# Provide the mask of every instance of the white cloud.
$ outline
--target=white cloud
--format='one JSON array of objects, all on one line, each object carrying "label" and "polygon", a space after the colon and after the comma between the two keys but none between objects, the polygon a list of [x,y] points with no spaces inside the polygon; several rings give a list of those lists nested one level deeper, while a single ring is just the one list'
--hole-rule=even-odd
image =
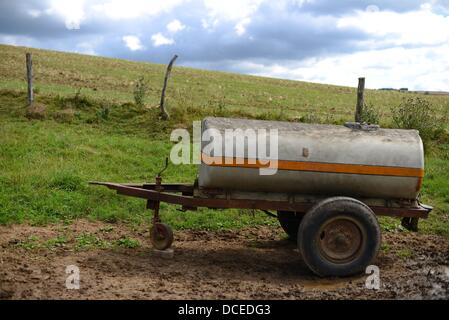
[{"label": "white cloud", "polygon": [[145,49],[141,42],[138,36],[128,35],[122,37],[122,40],[125,44],[131,51],[136,51]]},{"label": "white cloud", "polygon": [[157,34],[153,34],[151,38],[153,42],[153,46],[157,47],[165,45],[171,45],[175,43],[173,39],[165,37],[165,36],[160,33],[155,33]]},{"label": "white cloud", "polygon": [[421,6],[420,10],[401,13],[389,11],[357,11],[355,14],[342,17],[337,21],[337,27],[343,29],[358,29],[372,36],[370,41],[365,42],[370,45],[381,46],[389,45],[391,46],[414,45],[432,45],[446,43],[449,41],[449,17],[432,13],[431,6],[428,2],[426,5]]},{"label": "white cloud", "polygon": [[251,17],[265,0],[228,0],[224,1],[218,0],[204,0],[204,5],[207,11],[208,17],[201,20],[204,29],[211,30],[215,28],[221,21],[228,21],[237,22],[234,28],[237,35],[243,35],[246,31],[246,25],[251,21]]},{"label": "white cloud", "polygon": [[449,43],[435,47],[411,48],[398,47],[386,49],[372,50],[318,59],[313,58],[291,63],[283,62],[272,64],[252,63],[246,62],[239,65],[241,69],[248,70],[250,74],[274,77],[349,86],[356,86],[358,77],[362,76],[366,77],[367,87],[372,88],[391,87],[395,88],[406,87],[418,90],[438,90],[449,91]]},{"label": "white cloud", "polygon": [[235,31],[238,36],[239,36],[243,35],[246,31],[246,27],[251,21],[251,19],[247,17],[238,22],[235,26]]},{"label": "white cloud", "polygon": [[184,28],[185,30],[185,25],[184,25],[178,20],[176,19],[172,21],[167,25],[167,30],[173,33],[175,33],[183,30]]},{"label": "white cloud", "polygon": [[204,4],[207,10],[210,17],[217,18],[225,20],[240,20],[250,16],[257,10],[260,5],[264,0],[225,0],[227,1],[219,0],[204,0]]},{"label": "white cloud", "polygon": [[203,19],[205,18],[201,19],[201,23],[203,28],[207,30],[212,31],[217,25],[219,21],[218,19],[212,19],[214,20],[208,19]]},{"label": "white cloud", "polygon": [[[256,75],[350,86],[356,86],[358,77],[365,76],[368,88],[393,87],[408,87],[415,90],[438,90],[449,91],[449,17],[432,12],[432,4],[426,3],[416,10],[401,13],[389,11],[372,10],[358,11],[337,18],[336,27],[342,30],[351,30],[358,29],[369,35],[365,40],[356,41],[354,47],[356,51],[352,53],[310,58],[304,60],[271,62],[268,60],[262,63],[243,61],[235,61],[233,69]],[[240,22],[235,25],[235,30],[238,35],[246,33],[246,25]]]},{"label": "white cloud", "polygon": [[313,3],[316,1],[314,0],[291,0],[291,2],[297,6],[301,7],[304,3]]},{"label": "white cloud", "polygon": [[183,3],[186,0],[166,0],[162,1],[158,0],[129,0],[125,1],[121,0],[110,0],[103,3],[94,5],[93,8],[97,13],[104,15],[109,18],[117,20],[124,19],[131,19],[146,16],[155,16],[162,13],[170,11],[177,6]]},{"label": "white cloud", "polygon": [[75,30],[80,29],[81,22],[85,19],[85,0],[71,1],[52,0],[50,3],[50,6],[45,12],[50,15],[56,15],[62,17],[64,20],[66,28],[70,30]]},{"label": "white cloud", "polygon": [[34,9],[30,9],[29,11],[28,9],[28,13],[31,17],[36,18],[40,17],[42,15],[42,11]]}]

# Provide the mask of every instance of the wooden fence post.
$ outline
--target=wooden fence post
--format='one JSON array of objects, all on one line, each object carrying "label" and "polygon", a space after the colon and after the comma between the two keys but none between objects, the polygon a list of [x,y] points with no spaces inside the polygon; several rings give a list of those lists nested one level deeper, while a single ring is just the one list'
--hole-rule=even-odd
[{"label": "wooden fence post", "polygon": [[364,77],[360,77],[358,80],[357,100],[355,116],[355,122],[360,122],[363,120],[361,119],[364,103],[364,93],[365,83],[365,79]]},{"label": "wooden fence post", "polygon": [[31,53],[26,53],[26,59],[27,75],[27,79],[28,89],[27,93],[28,103],[30,106],[33,102],[33,76],[32,61],[32,57]]},{"label": "wooden fence post", "polygon": [[165,93],[169,77],[170,77],[171,70],[173,65],[175,61],[178,57],[179,56],[175,55],[174,56],[169,63],[167,67],[166,74],[165,73],[164,83],[161,96],[160,107],[162,118],[164,120],[165,120],[169,119],[169,115],[165,108],[164,101],[165,103]]}]

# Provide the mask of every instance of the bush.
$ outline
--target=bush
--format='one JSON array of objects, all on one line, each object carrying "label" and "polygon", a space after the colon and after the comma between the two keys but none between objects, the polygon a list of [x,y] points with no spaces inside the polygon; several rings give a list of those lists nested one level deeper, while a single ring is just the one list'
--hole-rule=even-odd
[{"label": "bush", "polygon": [[66,97],[58,95],[53,99],[53,105],[60,109],[81,109],[88,110],[95,106],[95,102],[88,98],[88,97],[81,93],[82,88],[79,88],[75,93],[75,95],[73,96]]},{"label": "bush", "polygon": [[418,130],[423,141],[429,141],[427,140],[437,139],[440,134],[444,131],[443,125],[437,115],[437,113],[433,105],[428,101],[419,97],[406,98],[401,104],[391,109],[394,123],[398,128],[407,129],[414,129]]},{"label": "bush", "polygon": [[134,93],[133,91],[135,104],[141,108],[144,104],[145,99],[148,89],[148,84],[144,77],[142,75],[136,82],[134,88]]},{"label": "bush", "polygon": [[364,122],[370,124],[379,124],[380,118],[380,112],[376,109],[372,103],[367,103],[369,104],[365,104],[362,110],[361,117],[361,122]]},{"label": "bush", "polygon": [[68,98],[68,102],[72,104],[76,109],[88,109],[92,107],[93,107],[94,104],[88,97],[81,93],[82,88],[79,88],[76,92],[74,97],[72,98]]}]

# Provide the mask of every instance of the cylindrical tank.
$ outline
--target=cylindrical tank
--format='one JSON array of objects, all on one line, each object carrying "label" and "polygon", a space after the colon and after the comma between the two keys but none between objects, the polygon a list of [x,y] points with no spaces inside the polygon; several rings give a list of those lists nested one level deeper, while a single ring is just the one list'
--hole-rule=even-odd
[{"label": "cylindrical tank", "polygon": [[[221,150],[217,148],[211,150],[209,141],[202,141],[202,161],[199,171],[199,187],[203,189],[215,189],[250,192],[264,192],[317,195],[340,195],[364,198],[399,199],[417,199],[424,173],[424,158],[422,141],[417,130],[381,129],[367,130],[342,126],[224,118],[205,118],[202,123],[202,133],[211,128],[224,136],[226,130],[242,129],[235,133],[236,137],[246,134],[245,129],[261,130],[278,129],[278,171],[272,175],[261,175],[258,162],[250,162],[248,158],[248,144],[244,145],[245,152],[244,163],[235,157],[230,161],[224,146]],[[236,150],[234,145],[234,155]]]}]

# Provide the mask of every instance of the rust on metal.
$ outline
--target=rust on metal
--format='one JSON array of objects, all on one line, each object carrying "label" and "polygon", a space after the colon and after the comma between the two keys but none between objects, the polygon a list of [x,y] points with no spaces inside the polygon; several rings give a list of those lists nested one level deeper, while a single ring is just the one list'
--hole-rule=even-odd
[{"label": "rust on metal", "polygon": [[354,220],[347,217],[338,217],[331,220],[324,224],[320,230],[317,241],[320,251],[327,259],[336,263],[346,263],[351,260],[360,255],[364,237],[362,235],[361,229],[358,223]]},{"label": "rust on metal", "polygon": [[[205,198],[193,197],[193,185],[177,184],[160,185],[154,184],[123,184],[103,182],[91,182],[91,184],[105,186],[112,190],[116,190],[118,194],[146,199],[151,203],[155,203],[164,202],[189,208],[196,208],[201,207],[221,209],[228,209],[230,208],[243,209],[274,210],[283,211],[307,212],[313,205],[313,203],[261,200],[237,199]],[[420,205],[417,207],[401,207],[369,206],[376,215],[417,218],[427,218],[431,209]],[[155,191],[159,186],[164,191]],[[182,194],[183,192],[190,195]]]}]

